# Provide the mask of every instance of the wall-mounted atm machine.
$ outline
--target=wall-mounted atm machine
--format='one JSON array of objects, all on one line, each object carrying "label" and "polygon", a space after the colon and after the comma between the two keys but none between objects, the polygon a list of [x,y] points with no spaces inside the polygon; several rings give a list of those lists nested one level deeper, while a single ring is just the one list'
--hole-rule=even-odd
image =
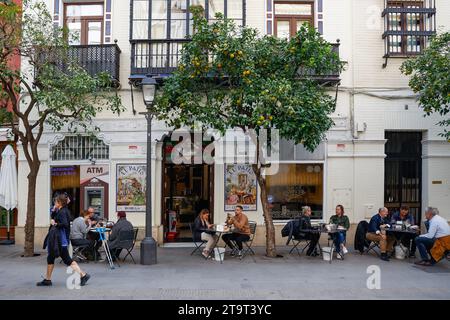
[{"label": "wall-mounted atm machine", "polygon": [[98,186],[100,187],[85,187],[84,190],[84,210],[86,210],[90,207],[94,208],[95,209],[95,213],[101,217],[102,218],[104,218],[105,208],[105,191],[103,186]]}]

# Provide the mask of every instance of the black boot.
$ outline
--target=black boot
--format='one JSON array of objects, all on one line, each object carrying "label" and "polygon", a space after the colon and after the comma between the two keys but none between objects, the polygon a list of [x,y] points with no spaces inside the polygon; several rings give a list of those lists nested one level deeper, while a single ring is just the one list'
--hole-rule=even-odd
[{"label": "black boot", "polygon": [[388,256],[387,253],[381,253],[381,258],[380,256],[381,260],[386,261],[390,261]]}]

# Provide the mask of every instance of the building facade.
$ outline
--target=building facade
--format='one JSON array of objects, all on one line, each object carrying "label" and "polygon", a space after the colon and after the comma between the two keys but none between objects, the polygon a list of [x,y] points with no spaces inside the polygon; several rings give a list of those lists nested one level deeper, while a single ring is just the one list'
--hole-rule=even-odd
[{"label": "building facade", "polygon": [[[7,145],[12,145],[14,150],[17,152],[16,139],[11,131],[10,124],[2,124],[0,127],[0,154],[2,153]],[[0,207],[0,240],[7,239],[7,216],[9,213],[4,208]],[[15,227],[17,223],[18,214],[17,209],[13,209],[13,210],[10,214],[10,238],[14,240],[15,234]],[[12,70],[20,70],[21,64],[21,59],[19,55],[15,55],[10,61],[9,66]],[[11,104],[7,101],[0,101],[0,105],[3,109],[6,106],[7,110],[11,110]],[[20,6],[22,4],[22,0],[12,0],[13,3]],[[0,159],[0,165],[1,163],[1,157]]]},{"label": "building facade", "polygon": [[[132,224],[143,228],[145,224],[146,120],[139,113],[145,111],[141,92],[130,84],[148,75],[159,77],[169,76],[176,66],[180,50],[188,35],[193,33],[188,6],[201,3],[211,21],[215,12],[221,12],[238,23],[257,28],[261,34],[291,37],[302,23],[310,23],[332,44],[347,64],[346,69],[340,76],[336,112],[332,115],[335,125],[314,153],[309,153],[301,146],[295,146],[286,141],[282,143],[279,173],[268,178],[269,199],[277,228],[281,229],[287,220],[297,215],[305,204],[311,206],[314,219],[328,221],[338,204],[342,204],[353,225],[372,216],[379,207],[386,206],[393,212],[406,203],[419,220],[426,205],[438,207],[443,217],[450,220],[450,143],[438,135],[442,128],[435,125],[439,120],[438,116],[424,117],[408,84],[408,78],[400,74],[399,67],[406,57],[418,54],[425,48],[430,34],[450,30],[450,3],[445,0],[406,1],[372,0],[316,0],[312,1],[238,0],[88,0],[45,0],[57,26],[66,25],[70,31],[79,33],[79,39],[70,39],[73,49],[83,51],[86,65],[92,64],[91,71],[106,70],[118,82],[123,103],[128,108],[120,117],[104,112],[94,120],[102,131],[95,138],[72,136],[66,132],[46,132],[41,139],[39,150],[42,163],[38,180],[36,211],[36,240],[38,244],[46,234],[52,197],[59,192],[67,192],[72,199],[70,208],[74,216],[91,205],[107,219],[115,220],[115,211],[124,210]],[[152,134],[155,142],[151,151],[152,167],[153,233],[159,244],[190,241],[189,225],[201,208],[209,208],[216,223],[225,221],[227,213],[237,204],[243,204],[249,219],[258,222],[255,244],[265,243],[265,230],[259,188],[248,166],[240,164],[204,164],[182,165],[173,163],[169,156],[174,146],[170,129],[155,120]],[[19,212],[16,241],[21,242],[26,217],[27,163],[19,148]],[[277,244],[284,243],[277,230]],[[329,94],[335,94],[336,81]]]}]

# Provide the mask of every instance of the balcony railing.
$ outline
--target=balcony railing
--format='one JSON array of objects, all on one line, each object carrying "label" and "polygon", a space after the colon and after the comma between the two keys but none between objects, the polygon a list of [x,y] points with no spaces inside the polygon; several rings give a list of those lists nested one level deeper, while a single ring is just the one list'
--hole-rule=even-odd
[{"label": "balcony railing", "polygon": [[165,76],[170,75],[178,66],[178,62],[181,57],[181,51],[184,44],[191,40],[185,39],[187,40],[131,40],[131,75],[136,76],[140,75]]},{"label": "balcony railing", "polygon": [[[181,40],[131,40],[131,74],[130,79],[138,79],[148,75],[157,78],[161,78],[169,76],[178,66],[179,59],[181,58],[181,52],[183,45],[189,41],[189,39],[185,39]],[[299,77],[310,77],[328,82],[339,81],[340,75],[338,70],[330,70],[326,75],[319,75],[310,70],[299,70]],[[339,54],[339,43],[332,44],[333,51]]]},{"label": "balcony railing", "polygon": [[77,64],[88,72],[92,77],[102,72],[106,72],[110,75],[112,80],[119,81],[120,59],[120,55],[121,51],[117,44],[104,44],[100,45],[83,45],[69,46],[67,53],[54,52],[41,58],[54,64],[65,73],[69,72],[68,68],[71,62]]}]

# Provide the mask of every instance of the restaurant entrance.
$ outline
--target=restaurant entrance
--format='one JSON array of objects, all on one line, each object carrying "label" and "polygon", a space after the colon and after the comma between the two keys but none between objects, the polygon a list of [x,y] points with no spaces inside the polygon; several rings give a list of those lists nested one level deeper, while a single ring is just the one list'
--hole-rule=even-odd
[{"label": "restaurant entrance", "polygon": [[163,170],[163,215],[162,219],[164,226],[164,242],[192,242],[192,235],[189,224],[193,223],[200,210],[207,209],[211,212],[211,219],[213,219],[213,166],[204,164],[183,165],[178,165],[166,163]]}]

